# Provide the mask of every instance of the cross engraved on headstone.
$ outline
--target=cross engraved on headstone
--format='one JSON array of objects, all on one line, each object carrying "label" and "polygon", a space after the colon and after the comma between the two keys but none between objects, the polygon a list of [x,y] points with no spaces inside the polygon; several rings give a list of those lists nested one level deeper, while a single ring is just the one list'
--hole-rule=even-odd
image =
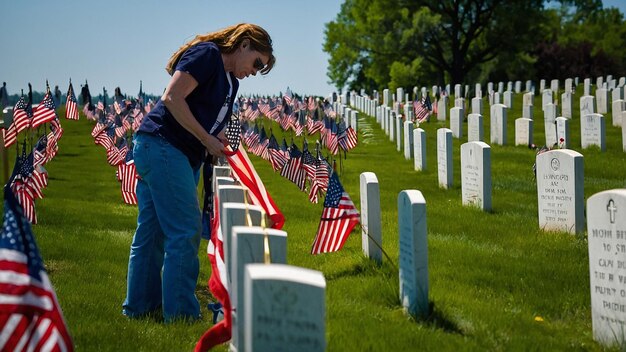
[{"label": "cross engraved on headstone", "polygon": [[610,199],[607,205],[607,212],[609,212],[610,218],[610,223],[613,224],[615,223],[615,215],[617,211],[617,208],[614,203],[613,199]]}]

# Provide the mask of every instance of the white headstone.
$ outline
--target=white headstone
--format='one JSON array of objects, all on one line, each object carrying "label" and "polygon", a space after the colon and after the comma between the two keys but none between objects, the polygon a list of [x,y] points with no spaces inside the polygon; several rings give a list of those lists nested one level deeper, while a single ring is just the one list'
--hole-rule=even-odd
[{"label": "white headstone", "polygon": [[545,110],[545,108],[547,104],[553,104],[553,94],[552,90],[548,89],[544,89],[542,92],[542,110]]},{"label": "white headstone", "polygon": [[558,79],[555,79],[551,80],[550,88],[553,92],[557,93],[559,89],[559,81]]},{"label": "white headstone", "polygon": [[519,118],[515,120],[515,146],[519,145],[530,146],[533,142],[533,120],[526,118]]},{"label": "white headstone", "polygon": [[562,149],[569,149],[571,145],[570,128],[570,123],[568,118],[562,117],[556,117],[556,134],[558,147]]},{"label": "white headstone", "polygon": [[626,110],[626,101],[619,99],[618,100],[614,100],[612,104],[612,125],[618,127],[622,126],[621,125],[621,120],[622,112]]},{"label": "white headstone", "polygon": [[461,177],[462,199],[462,204],[476,206],[484,211],[491,212],[491,157],[490,148],[486,143],[478,141],[465,143],[461,145]]},{"label": "white headstone", "polygon": [[532,89],[533,91],[532,85],[532,81],[528,80],[525,83],[525,91],[527,92],[531,92]]},{"label": "white headstone", "polygon": [[502,104],[493,104],[490,109],[490,140],[491,144],[506,145],[507,141],[507,111],[506,107]]},{"label": "white headstone", "polygon": [[626,273],[626,189],[614,189],[594,194],[587,201],[587,229],[589,262],[591,305],[593,335],[595,340],[606,346],[624,346],[626,342]]},{"label": "white headstone", "polygon": [[512,109],[513,107],[513,93],[510,91],[505,91],[503,95],[503,103],[507,108]]},{"label": "white headstone", "polygon": [[393,142],[394,140],[395,142],[395,135],[396,125],[398,118],[399,115],[394,111],[393,110],[390,114],[390,120],[388,128],[389,132],[389,140]]},{"label": "white headstone", "polygon": [[230,294],[232,307],[232,337],[231,342],[233,350],[242,351],[246,350],[244,337],[245,333],[245,328],[248,324],[245,320],[245,313],[246,307],[244,303],[244,271],[246,265],[254,263],[264,263],[265,251],[265,236],[267,236],[270,263],[277,264],[286,264],[287,258],[287,233],[283,231],[274,229],[265,229],[260,227],[240,226],[234,226],[232,229],[232,248],[235,261],[233,261],[234,267],[232,273]]},{"label": "white headstone", "polygon": [[595,96],[585,95],[580,98],[580,117],[595,113]]},{"label": "white headstone", "polygon": [[462,88],[461,84],[455,84],[454,88],[454,92],[455,98],[456,99],[460,97],[463,97],[462,92]]},{"label": "white headstone", "polygon": [[498,82],[498,90],[497,92],[501,95],[503,94],[504,90],[504,82]]},{"label": "white headstone", "polygon": [[413,122],[411,121],[405,121],[404,124],[404,156],[406,160],[410,160],[413,156]]},{"label": "white headstone", "polygon": [[540,82],[540,86],[539,91],[542,92],[546,89],[546,83],[545,79],[541,79]]},{"label": "white headstone", "polygon": [[412,121],[412,109],[407,109],[411,113],[408,115],[404,115],[407,117],[405,118],[401,115],[400,114],[396,120],[396,147],[398,152],[399,152],[403,151],[404,145],[404,121]]},{"label": "white headstone", "polygon": [[626,152],[626,112],[625,114],[623,111],[621,120],[622,122],[621,126],[622,132],[622,137],[623,147],[623,151]]},{"label": "white headstone", "polygon": [[493,101],[491,105],[498,104],[502,103],[501,102],[501,97],[500,99],[501,93],[497,92],[494,92],[493,95]]},{"label": "white headstone", "polygon": [[452,186],[453,176],[452,140],[452,131],[445,128],[441,128],[437,130],[437,152],[438,174],[438,179],[439,187],[447,189]]},{"label": "white headstone", "polygon": [[557,149],[540,153],[536,158],[536,171],[538,202],[539,228],[550,231],[560,231],[572,233],[582,232],[584,228],[584,207],[583,186],[584,174],[582,154],[572,150],[564,149]]},{"label": "white headstone", "polygon": [[571,92],[566,90],[561,96],[561,115],[566,118],[571,119],[572,117],[572,94]]},{"label": "white headstone", "polygon": [[484,137],[483,119],[482,115],[473,113],[468,115],[468,141],[483,141]]},{"label": "white headstone", "polygon": [[544,111],[544,122],[545,142],[546,146],[552,148],[557,142],[556,128],[557,106],[550,103],[545,106]]},{"label": "white headstone", "polygon": [[236,268],[237,259],[233,247],[233,235],[232,228],[235,226],[257,226],[261,225],[261,219],[264,212],[262,208],[258,206],[241,203],[236,203],[226,202],[221,204],[223,212],[220,215],[220,225],[222,234],[225,268],[226,266],[228,279],[232,284],[233,272]]},{"label": "white headstone", "polygon": [[566,80],[565,78],[565,92],[573,93],[573,80],[571,78],[567,78]]},{"label": "white headstone", "polygon": [[483,103],[482,98],[476,97],[474,99],[473,97],[471,101],[472,109],[472,113],[482,115],[483,105]]},{"label": "white headstone", "polygon": [[426,217],[426,207],[425,200],[421,192],[417,190],[403,190],[398,197],[399,256],[399,297],[404,310],[413,316],[425,318],[429,312],[428,256],[427,228]]},{"label": "white headstone", "polygon": [[515,81],[515,86],[514,90],[516,94],[517,94],[521,93],[522,89],[522,82],[518,80],[519,81]]},{"label": "white headstone", "polygon": [[363,172],[360,176],[361,221],[362,235],[362,248],[364,255],[380,264],[382,263],[382,236],[381,213],[379,184],[377,177],[373,172]]},{"label": "white headstone", "polygon": [[245,341],[246,351],[326,351],[326,338],[325,317],[326,313],[325,296],[326,282],[321,272],[298,267],[280,264],[249,264],[245,269],[244,288],[245,322]]},{"label": "white headstone", "polygon": [[398,102],[403,102],[403,99],[405,95],[404,93],[404,89],[402,87],[398,87],[396,90],[396,98]]},{"label": "white headstone", "polygon": [[494,82],[488,82],[487,87],[487,94],[490,94],[493,90],[494,92],[493,83]]},{"label": "white headstone", "polygon": [[530,106],[534,105],[534,95],[532,92],[528,92],[523,94],[523,106]]},{"label": "white headstone", "polygon": [[600,114],[604,114],[608,113],[609,109],[609,95],[608,90],[603,88],[600,88],[596,90],[596,94],[597,112]]},{"label": "white headstone", "polygon": [[482,88],[480,83],[476,83],[475,86],[475,97],[478,98],[482,98]]},{"label": "white headstone", "polygon": [[437,119],[439,121],[446,121],[447,119],[447,111],[448,103],[449,99],[448,96],[442,96],[438,102],[438,106]]},{"label": "white headstone", "polygon": [[606,144],[605,137],[606,133],[605,128],[605,120],[603,115],[599,114],[589,114],[582,117],[581,122],[581,144],[582,148],[587,148],[593,145],[598,146],[602,151],[606,151]]},{"label": "white headstone", "polygon": [[462,138],[463,134],[464,109],[460,107],[455,107],[450,110],[450,128],[452,132],[453,137],[458,138]]},{"label": "white headstone", "polygon": [[533,109],[534,109],[533,105],[524,105],[522,108],[522,117],[527,118],[532,120],[533,118]]},{"label": "white headstone", "polygon": [[585,78],[584,80],[584,84],[583,95],[586,96],[591,95],[591,79],[589,78]]},{"label": "white headstone", "polygon": [[420,128],[413,129],[414,159],[414,169],[417,171],[426,171],[426,134],[424,130]]},{"label": "white headstone", "polygon": [[617,87],[613,89],[612,88],[611,94],[612,98],[611,101],[622,100],[624,99],[624,91],[623,87]]}]

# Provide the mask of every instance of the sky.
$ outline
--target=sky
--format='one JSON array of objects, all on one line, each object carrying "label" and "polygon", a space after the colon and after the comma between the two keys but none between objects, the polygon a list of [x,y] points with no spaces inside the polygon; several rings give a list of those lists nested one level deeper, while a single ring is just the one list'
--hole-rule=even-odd
[{"label": "sky", "polygon": [[[138,93],[140,80],[146,93],[160,95],[170,79],[164,68],[171,54],[197,34],[210,32],[241,22],[255,23],[266,29],[272,37],[277,64],[267,76],[248,77],[240,82],[240,94],[275,95],[289,88],[297,94],[328,96],[334,89],[327,76],[328,54],[322,51],[325,24],[336,18],[343,0],[181,0],[177,1],[115,0],[96,1],[90,0],[0,0],[0,82],[5,81],[10,95],[26,89],[31,82],[35,91],[44,91],[46,78],[53,89],[56,84],[65,94],[71,77],[76,91],[80,91],[80,85],[88,81],[92,95],[101,93],[104,86],[110,96],[118,85],[124,94],[133,96]],[[626,0],[603,0],[604,7],[619,7],[622,13],[626,13]]]},{"label": "sky", "polygon": [[92,95],[101,93],[105,86],[110,97],[116,87],[120,87],[123,94],[137,95],[141,79],[145,93],[160,95],[170,79],[164,68],[172,53],[196,35],[214,31],[241,22],[255,23],[266,29],[272,38],[276,65],[267,76],[249,77],[240,81],[239,94],[277,95],[288,87],[297,94],[328,96],[333,90],[326,73],[328,55],[322,51],[325,24],[335,19],[343,0],[286,1],[282,0],[182,0],[176,1],[114,0],[97,1],[87,0],[0,0],[0,82],[7,82],[8,94],[16,94],[22,89],[27,90],[29,81],[35,91],[44,91],[47,78],[52,90],[56,84],[64,94],[71,78],[76,92],[87,79]]}]

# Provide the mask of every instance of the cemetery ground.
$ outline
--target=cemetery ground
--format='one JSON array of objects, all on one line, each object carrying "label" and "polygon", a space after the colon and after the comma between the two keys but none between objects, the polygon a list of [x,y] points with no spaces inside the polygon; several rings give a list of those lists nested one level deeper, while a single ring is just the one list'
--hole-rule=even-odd
[{"label": "cemetery ground", "polygon": [[[492,145],[492,212],[488,213],[472,207],[461,206],[460,147],[468,138],[453,139],[454,181],[450,190],[439,189],[437,185],[436,129],[449,126],[449,122],[437,122],[435,117],[420,126],[427,134],[427,170],[422,172],[413,171],[413,160],[406,160],[372,118],[361,113],[359,119],[359,143],[341,163],[340,180],[356,206],[360,208],[359,175],[367,171],[376,173],[380,187],[383,247],[387,255],[381,267],[364,257],[361,248],[361,229],[357,226],[340,252],[312,256],[310,252],[323,204],[310,204],[307,195],[273,170],[268,162],[250,155],[258,173],[286,219],[284,229],[288,235],[287,263],[323,272],[326,280],[326,329],[327,349],[331,351],[492,350],[603,350],[593,339],[590,302],[589,269],[586,233],[574,235],[542,231],[538,225],[537,192],[532,166],[535,160],[535,150],[514,145],[515,118],[521,117],[521,94],[517,94],[514,108],[508,111],[508,146]],[[210,272],[205,239],[200,245],[201,271],[197,286],[203,316],[200,322],[165,325],[159,316],[130,321],[121,314],[121,305],[125,295],[129,247],[136,224],[137,208],[123,204],[114,168],[108,165],[103,148],[95,145],[90,134],[93,123],[81,116],[80,122],[62,120],[64,131],[56,158],[46,165],[49,175],[49,186],[44,190],[45,198],[36,203],[38,222],[33,229],[77,350],[90,351],[189,351],[211,323],[212,315],[205,307],[212,300],[206,285]],[[419,189],[426,199],[430,314],[424,321],[404,315],[398,296],[398,193],[407,189]],[[606,153],[597,148],[581,149],[578,115],[572,121],[572,148],[584,154],[584,200],[599,191],[626,187],[626,154],[622,149],[620,129],[611,125],[610,112],[606,117]],[[540,96],[535,96],[534,141],[545,141]],[[489,108],[484,97],[484,140],[489,141]],[[573,111],[578,111],[580,88],[573,101]],[[13,147],[8,153],[13,161],[16,152]],[[314,145],[314,137],[309,137],[309,146]],[[228,350],[225,344],[217,350]]]}]

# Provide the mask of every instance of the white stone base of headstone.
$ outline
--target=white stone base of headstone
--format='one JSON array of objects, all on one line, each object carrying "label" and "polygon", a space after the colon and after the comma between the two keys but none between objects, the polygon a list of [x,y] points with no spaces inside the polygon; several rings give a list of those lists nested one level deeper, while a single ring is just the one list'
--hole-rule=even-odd
[{"label": "white stone base of headstone", "polygon": [[414,169],[417,171],[426,171],[426,133],[422,128],[417,128],[413,130],[414,158]]},{"label": "white stone base of headstone", "polygon": [[533,120],[528,118],[519,118],[515,120],[515,144],[516,146],[520,145],[529,146],[533,143]]},{"label": "white stone base of headstone", "polygon": [[360,175],[361,222],[362,234],[362,248],[364,255],[380,264],[382,263],[382,231],[381,218],[380,195],[378,179],[374,173],[370,172],[365,172]]},{"label": "white stone base of headstone", "polygon": [[325,300],[326,282],[322,272],[298,267],[280,264],[250,264],[245,267],[244,288],[245,321],[244,334],[246,351],[302,351],[321,352],[326,350],[326,329],[325,325],[326,307]]},{"label": "white stone base of headstone", "polygon": [[406,160],[410,160],[413,156],[413,122],[411,121],[405,121],[404,124],[404,156]]},{"label": "white stone base of headstone", "polygon": [[606,133],[605,120],[603,115],[599,114],[589,114],[582,117],[581,120],[581,148],[587,148],[591,146],[598,146],[602,151],[606,151],[606,142],[605,137]]},{"label": "white stone base of headstone", "polygon": [[483,141],[484,137],[483,116],[479,114],[472,113],[468,115],[468,141]]},{"label": "white stone base of headstone", "polygon": [[437,153],[438,175],[438,183],[440,188],[448,189],[448,188],[452,187],[453,177],[452,139],[452,131],[445,128],[441,128],[437,130]]},{"label": "white stone base of headstone", "polygon": [[462,199],[462,205],[468,205],[475,206],[487,212],[491,211],[492,206],[491,197],[492,190],[491,175],[491,148],[484,142],[478,141],[465,143],[461,145],[461,177]]},{"label": "white stone base of headstone", "polygon": [[275,264],[286,264],[287,256],[287,233],[283,231],[274,229],[265,229],[261,227],[239,226],[232,227],[232,247],[234,268],[232,272],[233,276],[231,281],[230,294],[232,305],[232,329],[231,350],[242,351],[246,351],[244,335],[247,323],[245,320],[244,287],[244,271],[246,265],[254,263],[264,263],[265,257],[265,236],[267,238],[270,263]]},{"label": "white stone base of headstone", "polygon": [[570,122],[568,118],[562,117],[556,117],[556,135],[558,147],[561,149],[570,149],[570,125],[569,127]]},{"label": "white stone base of headstone", "polygon": [[531,105],[524,105],[522,111],[522,117],[527,118],[532,120],[533,118],[533,106]]},{"label": "white stone base of headstone", "polygon": [[584,178],[583,155],[575,151],[566,149],[555,149],[536,155],[536,171],[538,202],[539,228],[549,231],[561,231],[573,234],[582,232],[584,228],[584,205],[583,184]]},{"label": "white stone base of headstone", "polygon": [[593,194],[587,201],[587,226],[592,322],[594,339],[607,347],[614,346],[623,347],[626,343],[626,290],[624,283],[626,276],[626,248],[625,244],[626,238],[626,189],[615,189]]},{"label": "white stone base of headstone", "polygon": [[399,298],[404,310],[412,316],[425,318],[429,312],[428,254],[427,230],[426,215],[426,207],[425,200],[421,192],[417,190],[403,190],[398,197],[399,256]]}]

